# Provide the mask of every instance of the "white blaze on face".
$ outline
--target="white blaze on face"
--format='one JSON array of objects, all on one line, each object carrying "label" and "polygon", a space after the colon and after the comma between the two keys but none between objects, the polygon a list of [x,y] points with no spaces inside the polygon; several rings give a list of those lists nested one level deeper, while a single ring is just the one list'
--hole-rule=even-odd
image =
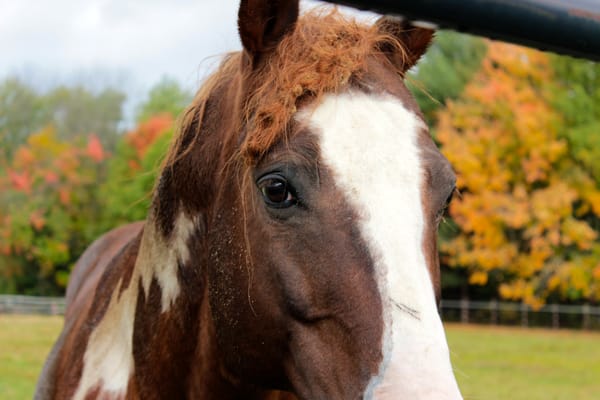
[{"label": "white blaze on face", "polygon": [[359,92],[351,92],[335,96],[329,95],[314,111],[301,113],[298,119],[315,127],[319,135],[323,162],[334,172],[336,181],[360,217],[359,224],[362,234],[374,257],[384,309],[383,316],[385,323],[382,353],[384,357],[378,376],[373,377],[365,394],[366,399],[461,399],[452,370],[444,332],[435,302],[435,295],[423,252],[424,217],[421,196],[423,169],[416,137],[424,124],[415,114],[407,110],[399,100],[389,95],[369,95]]}]

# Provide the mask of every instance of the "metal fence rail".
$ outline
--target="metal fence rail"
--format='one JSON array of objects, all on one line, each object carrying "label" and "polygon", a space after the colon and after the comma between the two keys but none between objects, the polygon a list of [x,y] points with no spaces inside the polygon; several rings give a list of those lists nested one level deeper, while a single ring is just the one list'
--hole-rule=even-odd
[{"label": "metal fence rail", "polygon": [[399,0],[327,0],[332,2],[386,14],[398,14],[413,20],[427,21],[442,27],[525,45],[556,52],[600,61],[600,2],[596,0],[421,0],[417,1]]},{"label": "metal fence rail", "polygon": [[63,315],[65,308],[65,299],[61,297],[41,297],[33,296],[11,295],[0,295],[0,314],[31,314],[54,315]]}]

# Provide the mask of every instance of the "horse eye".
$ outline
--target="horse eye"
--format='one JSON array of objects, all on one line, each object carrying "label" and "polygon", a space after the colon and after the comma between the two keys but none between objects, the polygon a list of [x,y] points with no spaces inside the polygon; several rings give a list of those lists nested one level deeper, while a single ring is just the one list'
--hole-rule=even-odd
[{"label": "horse eye", "polygon": [[294,190],[284,177],[278,174],[270,174],[261,178],[256,182],[262,194],[264,201],[269,207],[276,208],[287,208],[296,204],[297,200]]},{"label": "horse eye", "polygon": [[438,212],[437,217],[438,223],[439,223],[446,213],[449,206],[457,190],[455,186],[454,188],[445,201],[445,202],[443,206]]},{"label": "horse eye", "polygon": [[445,202],[445,208],[447,208],[450,204],[454,196],[457,191],[457,189],[455,186],[452,191],[447,198]]}]

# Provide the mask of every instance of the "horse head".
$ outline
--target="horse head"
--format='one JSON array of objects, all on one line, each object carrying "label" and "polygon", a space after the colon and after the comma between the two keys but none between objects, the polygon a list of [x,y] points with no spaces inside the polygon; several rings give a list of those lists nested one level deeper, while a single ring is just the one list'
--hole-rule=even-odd
[{"label": "horse head", "polygon": [[334,11],[315,11],[299,17],[298,0],[241,0],[238,22],[243,51],[229,55],[203,86],[183,116],[180,129],[158,181],[147,221],[104,235],[78,261],[69,289],[65,326],[40,379],[37,398],[266,398],[285,397],[280,390],[302,399],[460,399],[438,310],[440,281],[436,239],[438,224],[456,186],[451,166],[434,145],[420,111],[404,83],[405,72],[417,62],[430,43],[433,32],[390,17],[371,25],[355,22]]},{"label": "horse head", "polygon": [[448,350],[437,307],[440,289],[436,236],[439,220],[454,190],[455,178],[450,166],[436,148],[416,104],[403,82],[406,71],[416,63],[432,39],[432,31],[385,17],[372,26],[364,26],[333,13],[309,13],[298,20],[297,1],[241,1],[238,24],[244,52],[229,57],[186,113],[181,134],[162,178],[155,205],[158,224],[168,236],[177,222],[177,210],[202,227],[197,241],[198,269],[206,270],[211,325],[219,351],[222,369],[232,382],[251,382],[262,386],[293,391],[304,399],[397,398],[460,398],[450,365]]}]

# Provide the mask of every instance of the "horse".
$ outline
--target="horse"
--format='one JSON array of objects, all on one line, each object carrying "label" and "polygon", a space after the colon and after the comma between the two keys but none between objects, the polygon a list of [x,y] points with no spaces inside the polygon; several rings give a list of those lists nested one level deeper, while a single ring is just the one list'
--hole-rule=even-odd
[{"label": "horse", "polygon": [[298,0],[241,0],[237,23],[243,50],[226,56],[216,71],[205,82],[181,118],[178,131],[161,169],[146,220],[111,231],[96,241],[76,263],[67,291],[64,327],[47,360],[37,386],[35,399],[378,399],[461,399],[439,313],[440,273],[436,239],[438,225],[455,189],[455,174],[436,147],[416,103],[404,83],[406,71],[417,63],[432,41],[433,31],[389,16],[370,24],[359,22],[335,10],[319,9],[300,14]]}]

